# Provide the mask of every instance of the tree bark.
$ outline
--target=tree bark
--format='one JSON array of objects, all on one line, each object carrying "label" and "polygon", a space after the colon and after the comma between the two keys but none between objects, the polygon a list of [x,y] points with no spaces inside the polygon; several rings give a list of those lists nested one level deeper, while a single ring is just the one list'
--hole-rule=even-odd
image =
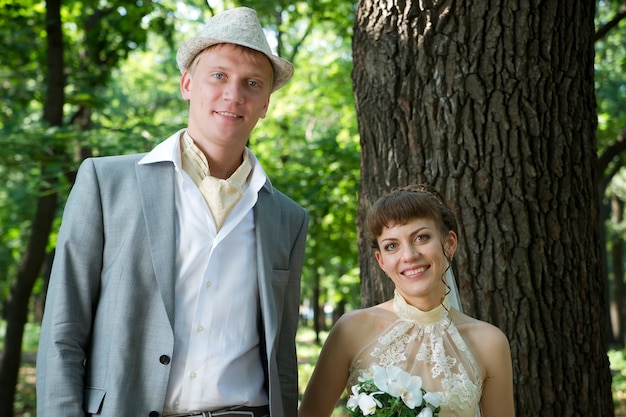
[{"label": "tree bark", "polygon": [[[21,360],[21,354],[24,326],[27,320],[29,300],[35,282],[41,270],[52,225],[56,212],[57,204],[57,195],[55,189],[56,177],[47,175],[46,164],[42,164],[40,195],[37,202],[37,210],[33,221],[27,248],[21,262],[7,302],[7,327],[0,366],[0,415],[9,417],[14,415],[14,399]],[[63,118],[64,90],[62,26],[60,12],[61,0],[47,0],[46,16],[48,81],[47,97],[44,106],[44,118],[51,126],[61,126]],[[55,149],[49,149],[49,153],[54,155]]]},{"label": "tree bark", "polygon": [[353,77],[362,150],[362,170],[359,209],[359,243],[363,307],[391,298],[392,286],[381,273],[363,234],[364,216],[375,199],[395,186],[424,181],[436,185],[457,213],[461,238],[455,264],[464,309],[468,314],[501,327],[511,340],[517,416],[612,416],[611,378],[606,352],[604,319],[607,304],[600,253],[596,175],[596,124],[594,82],[594,3],[567,0],[495,2],[440,0],[409,2],[397,0],[361,0],[357,5],[353,44]]}]

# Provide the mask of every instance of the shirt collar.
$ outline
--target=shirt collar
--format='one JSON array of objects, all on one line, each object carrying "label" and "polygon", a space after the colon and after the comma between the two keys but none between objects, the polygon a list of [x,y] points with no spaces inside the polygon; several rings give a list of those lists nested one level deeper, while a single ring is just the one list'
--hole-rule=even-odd
[{"label": "shirt collar", "polygon": [[[177,132],[162,142],[158,144],[138,162],[142,165],[163,162],[172,162],[177,169],[182,169],[180,142],[180,138],[186,129],[182,129]],[[269,178],[265,172],[259,161],[250,149],[246,148],[247,155],[252,165],[252,172],[250,178],[250,186],[257,190],[266,187],[269,192],[273,192],[273,187]]]}]

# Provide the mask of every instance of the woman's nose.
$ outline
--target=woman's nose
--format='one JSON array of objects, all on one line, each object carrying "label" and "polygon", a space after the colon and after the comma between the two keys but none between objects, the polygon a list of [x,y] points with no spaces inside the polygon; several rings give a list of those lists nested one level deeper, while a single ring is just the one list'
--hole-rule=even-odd
[{"label": "woman's nose", "polygon": [[414,259],[414,258],[419,256],[420,252],[419,252],[418,248],[413,245],[404,245],[402,253],[402,258],[405,259]]}]

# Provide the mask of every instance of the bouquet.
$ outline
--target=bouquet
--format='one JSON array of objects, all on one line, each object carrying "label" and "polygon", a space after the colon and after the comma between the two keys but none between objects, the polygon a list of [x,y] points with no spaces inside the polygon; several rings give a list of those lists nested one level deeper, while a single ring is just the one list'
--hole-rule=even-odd
[{"label": "bouquet", "polygon": [[418,376],[413,376],[395,366],[382,367],[377,365],[372,365],[373,379],[359,378],[359,383],[351,387],[352,393],[348,399],[347,406],[350,416],[355,417],[371,416],[378,417],[438,417],[442,400],[437,394],[426,392],[422,387],[422,379]]}]

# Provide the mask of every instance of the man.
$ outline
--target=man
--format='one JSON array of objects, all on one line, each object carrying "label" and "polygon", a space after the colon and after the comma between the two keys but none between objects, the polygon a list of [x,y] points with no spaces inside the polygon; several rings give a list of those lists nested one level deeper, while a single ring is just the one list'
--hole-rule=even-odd
[{"label": "man", "polygon": [[183,98],[189,102],[188,126],[160,144],[148,154],[88,159],[83,163],[65,209],[48,293],[37,362],[38,415],[58,417],[90,415],[124,417],[147,416],[295,416],[297,412],[297,363],[295,345],[302,265],[308,221],[307,212],[273,187],[257,159],[245,145],[258,119],[266,116],[271,93],[287,83],[293,72],[292,64],[272,54],[254,10],[239,7],[209,19],[201,35],[182,43],[176,57],[182,73],[180,85]]}]

